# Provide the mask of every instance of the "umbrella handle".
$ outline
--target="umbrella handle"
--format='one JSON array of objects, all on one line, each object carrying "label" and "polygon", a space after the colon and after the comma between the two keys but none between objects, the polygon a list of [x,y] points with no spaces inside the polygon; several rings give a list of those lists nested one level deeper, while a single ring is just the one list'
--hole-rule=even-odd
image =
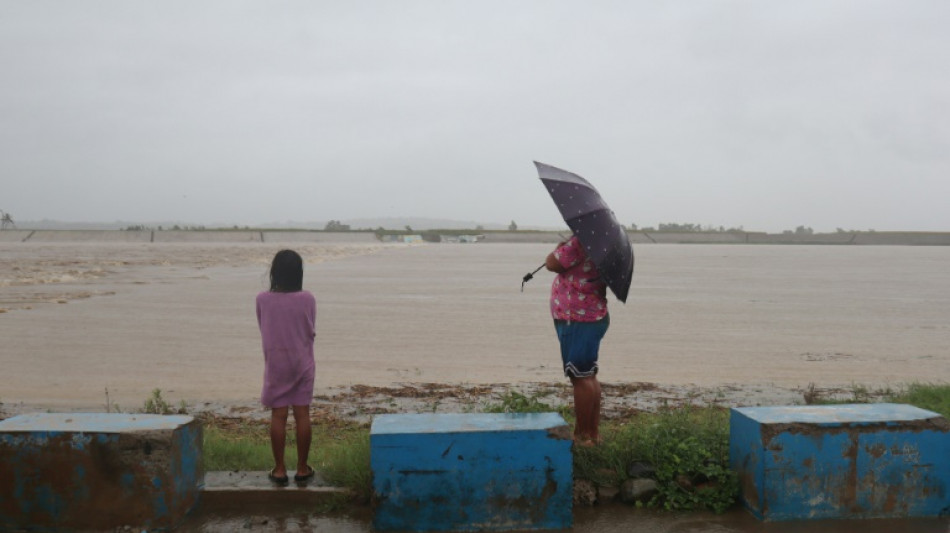
[{"label": "umbrella handle", "polygon": [[523,277],[523,279],[521,287],[521,292],[523,292],[524,287],[525,283],[526,283],[532,279],[533,279],[534,274],[538,272],[539,270],[545,266],[544,262],[542,265],[541,265],[536,269],[534,271],[527,274]]}]

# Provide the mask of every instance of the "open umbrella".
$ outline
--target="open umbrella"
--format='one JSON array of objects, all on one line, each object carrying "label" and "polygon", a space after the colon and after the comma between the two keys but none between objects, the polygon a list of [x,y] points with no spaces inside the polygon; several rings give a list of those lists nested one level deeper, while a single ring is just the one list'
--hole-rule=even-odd
[{"label": "open umbrella", "polygon": [[565,221],[577,237],[606,283],[618,300],[625,303],[633,273],[634,259],[632,247],[625,230],[597,191],[587,180],[573,173],[534,161],[540,178],[550,194]]}]

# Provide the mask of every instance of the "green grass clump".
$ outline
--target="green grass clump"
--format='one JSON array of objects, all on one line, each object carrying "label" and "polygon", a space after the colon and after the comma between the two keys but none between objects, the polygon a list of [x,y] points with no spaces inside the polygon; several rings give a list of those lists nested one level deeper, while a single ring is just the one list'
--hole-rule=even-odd
[{"label": "green grass clump", "polygon": [[895,393],[888,398],[888,400],[897,403],[904,403],[913,405],[917,407],[935,412],[947,418],[950,418],[950,384],[933,384],[915,383],[907,386],[905,390]]},{"label": "green grass clump", "polygon": [[492,403],[486,404],[483,408],[483,412],[490,413],[533,413],[552,412],[557,410],[541,400],[542,395],[536,394],[527,396],[517,391],[509,391],[501,395],[499,403]]},{"label": "green grass clump", "polygon": [[726,409],[685,406],[664,409],[656,413],[642,413],[623,423],[606,423],[602,428],[603,443],[597,447],[575,449],[575,472],[578,477],[590,480],[599,485],[619,485],[626,479],[628,466],[633,462],[640,461],[650,463],[655,469],[658,492],[645,506],[673,510],[690,510],[707,509],[721,514],[735,503],[738,492],[738,477],[729,467],[728,459],[729,441],[729,413]]},{"label": "green grass clump", "polygon": [[636,444],[638,454],[655,466],[659,492],[651,503],[669,509],[686,510],[706,508],[721,514],[734,503],[738,492],[738,480],[736,474],[729,467],[729,412],[723,409],[682,407],[650,415],[640,429]]},{"label": "green grass clump", "polygon": [[553,392],[549,391],[536,392],[529,396],[517,391],[512,390],[501,395],[498,403],[488,403],[482,406],[481,411],[487,413],[534,413],[555,412],[559,414],[569,422],[573,420],[573,414],[571,405],[553,406],[541,400]]},{"label": "green grass clump", "polygon": [[[269,470],[275,466],[266,427],[242,426],[236,428],[224,429],[211,424],[204,428],[204,468],[209,471],[238,470]],[[288,445],[285,451],[286,457],[295,457],[295,449]]]},{"label": "green grass clump", "polygon": [[[183,400],[180,402],[179,407],[175,408],[162,397],[161,390],[157,388],[152,391],[151,396],[144,401],[143,408],[143,412],[149,414],[169,415],[172,414],[186,414],[187,410],[187,406]],[[111,406],[108,397],[108,389],[106,389],[107,406],[107,410],[111,410]],[[118,405],[115,410],[118,412]]]},{"label": "green grass clump", "polygon": [[357,500],[364,503],[369,502],[373,492],[372,483],[372,474],[370,462],[370,437],[369,430],[364,427],[357,427],[342,432],[330,439],[324,439],[314,451],[317,468],[321,473],[326,481],[332,485],[345,487],[349,489]]}]

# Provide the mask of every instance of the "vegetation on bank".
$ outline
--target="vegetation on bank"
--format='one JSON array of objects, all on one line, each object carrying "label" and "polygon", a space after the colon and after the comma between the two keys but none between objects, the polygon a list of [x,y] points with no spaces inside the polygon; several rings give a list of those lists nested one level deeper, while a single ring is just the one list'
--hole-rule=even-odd
[{"label": "vegetation on bank", "polygon": [[[631,466],[638,464],[649,465],[657,484],[657,493],[638,505],[673,510],[709,509],[720,513],[732,506],[738,493],[738,479],[728,466],[729,414],[727,409],[719,407],[698,407],[687,405],[660,409],[656,413],[641,412],[626,419],[603,421],[601,428],[602,443],[595,447],[574,447],[574,476],[599,486],[619,489],[631,475]],[[543,402],[544,394],[527,396],[512,390],[501,397],[499,402],[485,406],[484,412],[558,412],[573,425],[573,416],[570,406],[553,407]]]},{"label": "vegetation on bank", "polygon": [[[738,487],[735,473],[728,466],[729,412],[727,408],[686,405],[661,409],[654,413],[641,412],[622,419],[604,421],[602,427],[603,443],[591,448],[576,447],[574,455],[575,478],[588,480],[598,486],[618,486],[628,477],[631,463],[647,463],[653,466],[652,475],[657,483],[657,491],[652,498],[637,505],[673,510],[706,509],[722,513],[736,502]],[[372,494],[368,425],[336,420],[318,420],[314,422],[312,464],[330,484],[350,488],[357,503],[370,502]],[[268,470],[273,466],[266,423],[207,418],[205,422],[205,469],[210,470]],[[856,385],[846,403],[866,402],[872,398],[895,403],[906,403],[950,417],[950,384],[917,384],[895,391],[872,391]],[[482,412],[559,412],[571,424],[572,415],[569,407],[551,405],[545,402],[545,393],[526,395],[516,391],[511,391],[494,402],[480,406]],[[295,457],[293,431],[288,431],[287,458]],[[809,403],[842,403],[811,396]]]},{"label": "vegetation on bank", "polygon": [[[354,227],[339,220],[329,220],[323,228],[313,227],[263,227],[246,225],[214,226],[180,224],[162,225],[132,224],[118,229],[125,231],[226,231],[334,232],[374,233],[378,236],[391,235],[425,234],[440,235],[465,235],[491,233],[545,233],[553,230],[523,229],[513,220],[505,227],[496,226],[491,228],[479,225],[469,228],[437,228],[415,229],[410,225],[405,225],[401,228],[393,227]],[[630,232],[669,233],[736,233],[740,234],[765,232],[745,229],[743,225],[731,227],[720,225],[690,223],[662,222],[654,226],[640,226],[635,223],[620,225]],[[819,235],[824,233],[804,225],[800,225],[792,229],[781,230],[778,234],[787,235]],[[824,232],[828,234],[848,234],[879,233],[874,229],[845,229],[838,226],[834,232]],[[909,231],[896,231],[902,233],[936,233]]]}]

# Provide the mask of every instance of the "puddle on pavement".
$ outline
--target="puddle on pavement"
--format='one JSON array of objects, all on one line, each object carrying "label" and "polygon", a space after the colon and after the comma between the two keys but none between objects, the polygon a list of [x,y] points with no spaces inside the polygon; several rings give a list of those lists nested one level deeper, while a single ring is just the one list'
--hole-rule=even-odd
[{"label": "puddle on pavement", "polygon": [[950,518],[914,519],[823,520],[819,521],[761,522],[740,507],[721,515],[709,513],[680,513],[635,509],[618,504],[575,510],[575,532],[592,533],[793,533],[950,533]]},{"label": "puddle on pavement", "polygon": [[[740,508],[721,515],[709,513],[678,513],[636,509],[619,504],[575,509],[575,523],[571,533],[904,533],[950,533],[950,517],[923,519],[884,519],[803,521],[762,523]],[[178,531],[209,533],[241,531],[280,532],[317,532],[366,533],[373,532],[371,514],[369,510],[347,514],[311,514],[305,511],[279,513],[269,512],[265,509],[251,509],[244,506],[233,511],[195,512]]]}]

